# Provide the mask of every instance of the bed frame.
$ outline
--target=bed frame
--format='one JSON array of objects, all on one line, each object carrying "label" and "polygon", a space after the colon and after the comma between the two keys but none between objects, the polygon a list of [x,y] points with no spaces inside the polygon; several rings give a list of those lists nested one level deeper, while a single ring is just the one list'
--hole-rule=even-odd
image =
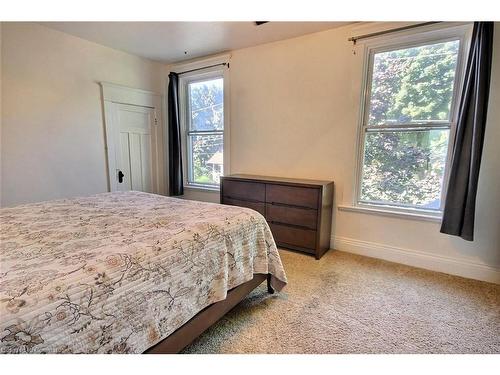
[{"label": "bed frame", "polygon": [[253,290],[265,280],[267,281],[268,292],[273,295],[274,291],[270,284],[271,274],[255,274],[253,279],[228,291],[226,299],[215,303],[202,310],[186,323],[160,342],[145,351],[146,354],[171,354],[178,353],[191,343],[205,331],[214,324],[239,303]]}]

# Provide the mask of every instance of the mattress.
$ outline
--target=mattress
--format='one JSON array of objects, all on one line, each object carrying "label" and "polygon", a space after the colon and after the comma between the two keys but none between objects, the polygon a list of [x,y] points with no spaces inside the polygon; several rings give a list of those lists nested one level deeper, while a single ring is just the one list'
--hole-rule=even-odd
[{"label": "mattress", "polygon": [[245,208],[185,200],[139,192],[112,192],[81,198],[58,200],[0,209],[0,349],[1,353],[141,353],[168,336],[204,308],[226,297],[227,291],[252,279],[254,274],[271,274],[271,285],[279,291],[286,283],[286,276],[273,238],[265,219],[255,211]]}]

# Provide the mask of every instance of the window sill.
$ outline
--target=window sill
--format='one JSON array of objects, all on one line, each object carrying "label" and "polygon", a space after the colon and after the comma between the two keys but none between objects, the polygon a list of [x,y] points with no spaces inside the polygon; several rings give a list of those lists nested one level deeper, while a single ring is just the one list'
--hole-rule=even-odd
[{"label": "window sill", "polygon": [[186,190],[201,191],[208,192],[219,193],[220,191],[220,187],[214,187],[198,185],[185,185],[184,188]]},{"label": "window sill", "polygon": [[339,211],[353,212],[376,215],[392,217],[414,220],[422,221],[435,222],[440,223],[442,219],[441,214],[437,215],[422,213],[414,213],[399,211],[377,207],[369,206],[359,206],[339,205],[338,208]]}]

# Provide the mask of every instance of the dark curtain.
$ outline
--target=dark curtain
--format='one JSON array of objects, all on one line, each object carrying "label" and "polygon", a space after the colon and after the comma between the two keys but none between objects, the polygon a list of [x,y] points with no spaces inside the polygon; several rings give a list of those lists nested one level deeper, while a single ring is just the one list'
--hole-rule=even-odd
[{"label": "dark curtain", "polygon": [[459,236],[468,241],[473,241],[475,212],[475,206],[481,157],[483,145],[486,122],[492,60],[493,22],[475,22],[474,26],[469,55],[466,68],[464,85],[459,110],[459,114],[455,138],[451,168],[441,228],[442,233]]},{"label": "dark curtain", "polygon": [[181,140],[180,118],[179,114],[178,79],[178,74],[173,72],[169,73],[168,98],[168,144],[169,166],[169,195],[174,196],[183,195],[183,178],[182,163]]}]

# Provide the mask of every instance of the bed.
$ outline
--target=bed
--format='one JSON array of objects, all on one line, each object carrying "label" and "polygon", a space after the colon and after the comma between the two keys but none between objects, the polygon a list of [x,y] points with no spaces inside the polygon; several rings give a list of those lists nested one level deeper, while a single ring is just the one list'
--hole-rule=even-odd
[{"label": "bed", "polygon": [[270,230],[263,217],[255,211],[239,207],[191,201],[139,192],[114,192],[79,198],[58,200],[0,209],[0,353],[112,353],[177,352],[213,323],[263,281],[268,280],[270,290],[281,290],[286,284],[286,276]]}]

